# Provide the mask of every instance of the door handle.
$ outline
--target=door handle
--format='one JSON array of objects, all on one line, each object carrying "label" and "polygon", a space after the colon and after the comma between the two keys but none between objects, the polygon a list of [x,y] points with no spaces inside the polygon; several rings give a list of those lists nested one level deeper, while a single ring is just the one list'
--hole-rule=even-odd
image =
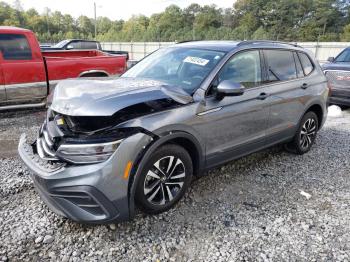
[{"label": "door handle", "polygon": [[307,83],[303,83],[301,87],[303,89],[307,89],[308,88],[308,84]]},{"label": "door handle", "polygon": [[270,96],[270,95],[264,92],[260,94],[256,99],[260,100],[264,100]]}]

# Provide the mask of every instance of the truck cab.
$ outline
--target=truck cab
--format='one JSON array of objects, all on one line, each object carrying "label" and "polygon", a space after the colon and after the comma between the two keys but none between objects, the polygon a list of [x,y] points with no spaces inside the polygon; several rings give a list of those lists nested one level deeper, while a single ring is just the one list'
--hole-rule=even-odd
[{"label": "truck cab", "polygon": [[101,43],[98,41],[93,40],[77,39],[65,39],[67,40],[63,40],[56,44],[52,46],[42,45],[40,45],[41,50],[44,51],[65,50],[99,50],[109,54],[116,55],[124,55],[128,58],[126,59],[129,60],[129,54],[127,51],[115,50],[103,50],[102,47]]},{"label": "truck cab", "polygon": [[346,107],[350,107],[350,46],[341,52],[336,58],[332,57],[328,58],[328,63],[323,65],[323,70],[329,82],[329,84],[332,90],[329,102],[333,104]]},{"label": "truck cab", "polygon": [[66,39],[52,46],[41,46],[42,51],[43,50],[68,50],[79,49],[79,50],[83,49],[88,50],[92,50],[96,49],[98,50],[102,50],[101,44],[98,42],[93,40],[73,39]]},{"label": "truck cab", "polygon": [[0,27],[0,110],[24,107],[32,107],[45,106],[46,102],[46,98],[50,92],[55,86],[59,80],[70,78],[85,77],[103,77],[118,75],[122,74],[126,69],[126,61],[127,57],[124,55],[111,55],[98,50],[78,50],[66,51],[62,50],[46,52],[42,52],[36,37],[32,31],[25,29],[13,27]]},{"label": "truck cab", "polygon": [[2,89],[1,102],[15,103],[17,101],[24,100],[36,102],[46,97],[47,93],[47,80],[43,57],[40,50],[38,43],[34,34],[30,30],[9,27],[5,28],[4,27],[0,29],[0,53],[1,83]]}]

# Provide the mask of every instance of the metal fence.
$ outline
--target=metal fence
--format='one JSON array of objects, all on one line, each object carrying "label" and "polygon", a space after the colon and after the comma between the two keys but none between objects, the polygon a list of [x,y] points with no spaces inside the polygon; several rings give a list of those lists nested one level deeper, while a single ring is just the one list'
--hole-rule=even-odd
[{"label": "metal fence", "polygon": [[[130,60],[139,60],[148,54],[162,47],[165,47],[174,44],[174,42],[103,42],[102,45],[103,49],[107,50],[120,51],[128,51],[130,56]],[[297,43],[305,48],[310,50],[314,53],[316,58],[318,59],[320,63],[324,63],[327,59],[327,58],[332,56],[334,57],[338,54],[345,48],[350,45],[350,42],[324,42],[320,43],[314,42],[301,42]]]},{"label": "metal fence", "polygon": [[139,60],[141,59],[148,54],[160,48],[168,46],[174,44],[174,42],[103,42],[102,44],[101,42],[102,48],[102,49],[106,50],[119,51],[125,51],[129,52],[129,56],[131,60]]}]

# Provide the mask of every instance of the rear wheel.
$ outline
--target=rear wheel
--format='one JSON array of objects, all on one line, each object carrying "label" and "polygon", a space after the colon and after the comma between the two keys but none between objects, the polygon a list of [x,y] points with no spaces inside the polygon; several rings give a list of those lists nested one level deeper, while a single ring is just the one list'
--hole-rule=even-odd
[{"label": "rear wheel", "polygon": [[135,197],[139,207],[145,212],[151,214],[155,214],[163,212],[174,206],[183,196],[191,182],[193,171],[193,167],[191,157],[185,149],[176,145],[169,144],[161,147],[152,154],[141,172],[140,178],[137,185]]},{"label": "rear wheel", "polygon": [[313,112],[307,112],[304,116],[301,121],[298,129],[294,137],[292,142],[291,142],[286,145],[286,149],[291,152],[302,155],[303,154],[307,153],[311,148],[315,141],[317,135],[319,124],[317,115]]}]

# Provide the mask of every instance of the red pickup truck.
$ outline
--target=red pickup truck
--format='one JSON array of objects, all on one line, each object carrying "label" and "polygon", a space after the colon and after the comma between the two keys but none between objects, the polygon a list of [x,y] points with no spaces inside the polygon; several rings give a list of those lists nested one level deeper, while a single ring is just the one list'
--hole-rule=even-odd
[{"label": "red pickup truck", "polygon": [[48,95],[51,89],[56,85],[59,80],[70,78],[85,77],[97,77],[119,75],[123,73],[126,69],[127,55],[112,55],[96,50],[53,51],[42,52],[36,37],[32,31],[14,27],[4,27],[0,26],[0,110],[15,108],[24,108],[44,106]]}]

